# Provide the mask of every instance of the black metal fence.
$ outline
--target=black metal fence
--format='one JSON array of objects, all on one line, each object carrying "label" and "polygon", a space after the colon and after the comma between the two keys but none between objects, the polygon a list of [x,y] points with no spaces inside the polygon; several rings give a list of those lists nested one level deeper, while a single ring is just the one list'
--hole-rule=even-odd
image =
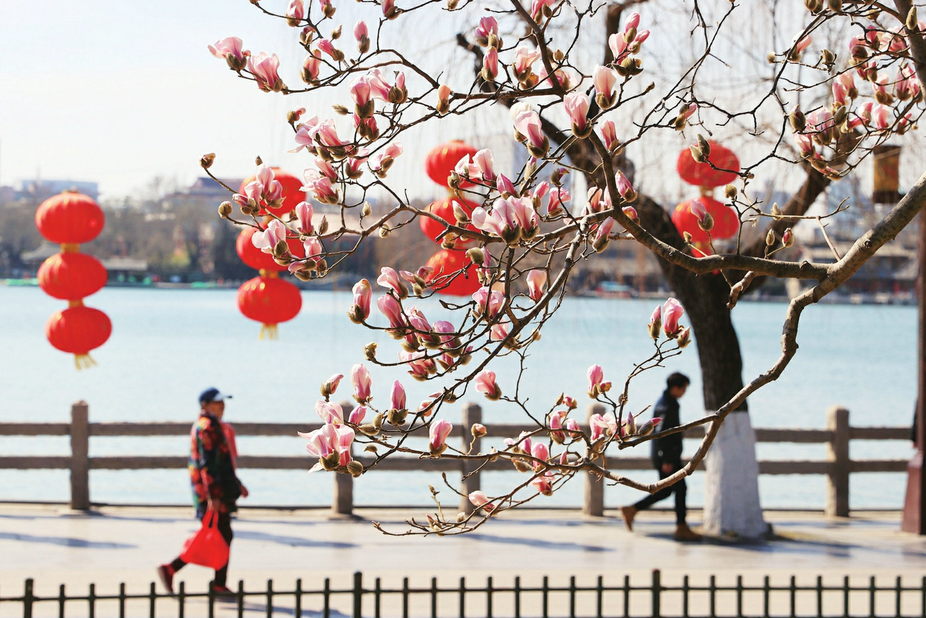
[{"label": "black metal fence", "polygon": [[406,576],[400,586],[388,587],[377,577],[370,588],[360,572],[354,574],[352,585],[335,589],[327,577],[321,589],[304,588],[300,579],[292,589],[275,589],[271,579],[263,589],[246,589],[241,581],[233,597],[219,597],[210,592],[187,592],[181,581],[176,595],[159,593],[153,582],[147,593],[129,593],[122,583],[117,593],[99,593],[92,583],[88,595],[68,595],[62,584],[57,595],[41,596],[35,593],[34,581],[27,578],[22,596],[0,596],[0,616],[40,617],[111,616],[128,617],[155,616],[286,616],[325,618],[399,617],[405,618],[480,617],[639,617],[666,618],[775,616],[800,617],[859,616],[926,617],[926,575],[906,583],[899,576],[889,584],[876,581],[876,577],[864,578],[862,583],[847,576],[832,584],[819,575],[812,584],[799,583],[794,575],[785,583],[772,583],[770,576],[728,578],[731,583],[718,583],[717,576],[681,576],[669,583],[657,569],[645,583],[634,585],[626,574],[618,584],[607,584],[601,575],[593,583],[579,584],[574,576],[565,584],[552,584],[547,576],[535,584],[524,584],[520,576],[501,586],[490,576],[484,586],[473,586],[461,577],[458,585],[440,586],[434,577],[426,587],[412,587]]}]

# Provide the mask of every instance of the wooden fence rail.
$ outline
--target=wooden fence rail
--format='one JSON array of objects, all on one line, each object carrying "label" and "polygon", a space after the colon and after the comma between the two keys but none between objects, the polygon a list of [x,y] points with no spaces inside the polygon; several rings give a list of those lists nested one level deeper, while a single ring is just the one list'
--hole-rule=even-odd
[{"label": "wooden fence rail", "polygon": [[[90,509],[89,472],[95,470],[179,469],[187,466],[186,456],[89,456],[89,438],[114,437],[187,436],[191,430],[189,422],[131,423],[90,423],[88,404],[80,401],[72,406],[70,423],[0,423],[0,436],[70,436],[71,456],[0,456],[0,469],[70,469],[71,508],[82,510]],[[910,440],[910,429],[903,427],[850,427],[848,409],[834,407],[827,411],[827,429],[755,429],[756,442],[826,444],[826,458],[822,460],[759,460],[759,474],[822,474],[826,476],[826,515],[849,516],[849,478],[851,473],[870,472],[905,472],[908,461],[900,459],[852,460],[849,456],[850,440]],[[473,462],[396,456],[381,461],[375,469],[385,471],[439,471],[467,473],[472,471]],[[254,456],[240,455],[236,461],[239,468],[282,470],[305,470],[312,464],[306,456]],[[266,423],[234,423],[238,436],[293,437],[297,432],[318,429],[322,424]],[[332,512],[339,514],[351,514],[353,507],[353,479],[344,473],[335,476]],[[602,517],[604,510],[604,484],[588,475],[586,479],[583,514]],[[463,440],[463,451],[468,449],[471,438],[468,427],[481,421],[481,407],[472,403],[463,405],[461,424],[455,424],[451,436]],[[607,457],[608,468],[616,470],[646,470],[652,468],[648,457]],[[524,424],[494,424],[489,428],[492,437],[513,437],[524,431],[536,430],[536,426]],[[466,495],[480,487],[479,474],[473,474],[462,481],[461,492]],[[482,470],[510,470],[512,465],[499,461],[487,466]],[[704,429],[700,426],[685,433],[686,438],[702,438]],[[374,460],[370,457],[355,456],[366,467]],[[599,405],[589,407],[589,415],[605,411]],[[463,498],[460,509],[469,512],[473,506]],[[477,438],[474,453],[481,448]]]}]

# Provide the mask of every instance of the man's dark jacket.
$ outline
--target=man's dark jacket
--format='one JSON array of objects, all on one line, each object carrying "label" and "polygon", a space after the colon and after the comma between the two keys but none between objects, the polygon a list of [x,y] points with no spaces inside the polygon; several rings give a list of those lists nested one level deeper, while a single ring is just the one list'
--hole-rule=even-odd
[{"label": "man's dark jacket", "polygon": [[[660,468],[663,463],[671,463],[680,466],[682,449],[682,432],[656,439],[651,442],[651,458],[655,468]],[[656,431],[663,431],[680,425],[680,407],[677,399],[666,390],[656,404],[654,408],[654,418],[659,417],[663,419]]]}]

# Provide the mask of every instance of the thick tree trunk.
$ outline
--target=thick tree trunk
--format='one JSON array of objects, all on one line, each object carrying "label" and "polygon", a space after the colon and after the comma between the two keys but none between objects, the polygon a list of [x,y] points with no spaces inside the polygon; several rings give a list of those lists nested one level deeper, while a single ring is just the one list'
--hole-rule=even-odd
[{"label": "thick tree trunk", "polygon": [[[727,305],[730,287],[721,274],[697,276],[661,259],[660,265],[671,287],[688,314],[695,337],[702,374],[703,404],[707,411],[714,412],[743,388],[742,359],[738,340]],[[705,460],[706,471],[704,517],[704,531],[709,534],[747,538],[763,536],[767,530],[759,501],[758,476],[754,436],[745,401],[739,411],[727,419]],[[681,240],[665,210],[651,200],[643,199],[639,209],[643,226],[671,244],[681,247]]]}]

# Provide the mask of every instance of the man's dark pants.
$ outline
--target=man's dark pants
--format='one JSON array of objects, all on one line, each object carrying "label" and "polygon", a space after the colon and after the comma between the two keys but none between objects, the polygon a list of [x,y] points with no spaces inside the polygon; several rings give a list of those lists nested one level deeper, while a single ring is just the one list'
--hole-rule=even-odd
[{"label": "man's dark pants", "polygon": [[[675,494],[675,505],[676,521],[677,525],[684,525],[686,521],[687,510],[686,503],[687,486],[684,478],[673,485],[665,488],[653,494],[648,495],[632,506],[639,510],[643,510],[647,509],[657,502],[666,499],[674,492]],[[673,472],[664,472],[661,465],[656,466],[661,481],[666,478],[682,467],[681,462],[668,462],[673,464]]]}]

